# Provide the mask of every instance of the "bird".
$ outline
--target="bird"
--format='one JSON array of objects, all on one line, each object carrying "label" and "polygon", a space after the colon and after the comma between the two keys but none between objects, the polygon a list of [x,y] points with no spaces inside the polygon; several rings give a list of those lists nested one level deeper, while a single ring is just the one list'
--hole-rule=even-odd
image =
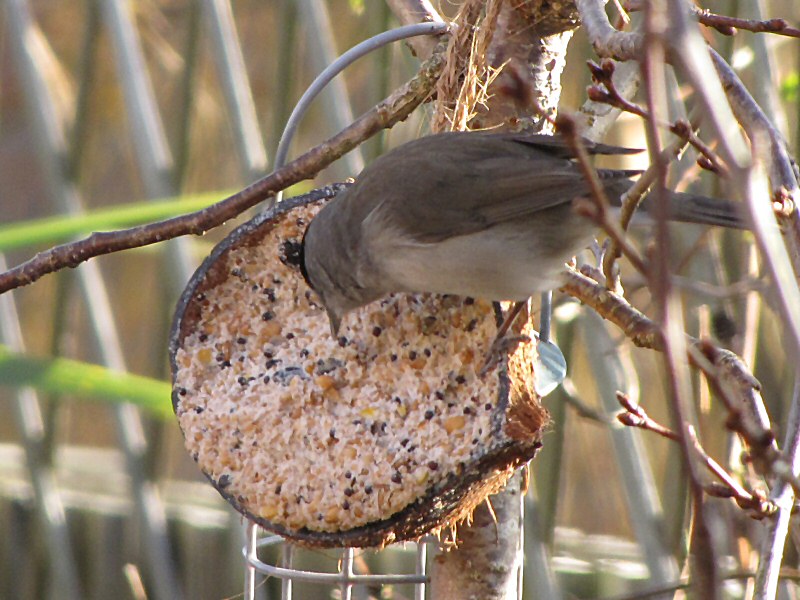
[{"label": "bird", "polygon": [[[590,244],[599,228],[595,222],[573,210],[573,199],[590,197],[590,188],[570,148],[560,137],[529,133],[461,131],[432,134],[401,145],[372,161],[351,185],[323,207],[307,226],[302,243],[300,260],[303,277],[320,298],[328,316],[334,339],[346,314],[394,292],[451,294],[495,301],[525,301],[534,294],[558,288],[568,260]],[[734,202],[673,192],[670,196],[671,219],[703,224],[742,227]],[[595,169],[607,197],[617,205],[639,171]],[[630,154],[641,150],[585,142],[590,155]]]}]

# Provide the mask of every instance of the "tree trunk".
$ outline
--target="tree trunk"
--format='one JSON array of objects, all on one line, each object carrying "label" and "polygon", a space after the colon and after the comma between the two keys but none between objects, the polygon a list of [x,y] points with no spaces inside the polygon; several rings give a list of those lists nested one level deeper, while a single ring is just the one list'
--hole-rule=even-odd
[{"label": "tree trunk", "polygon": [[[489,95],[484,106],[476,105],[476,115],[468,124],[469,128],[525,129],[542,132],[552,131],[551,125],[545,116],[554,118],[561,92],[561,76],[565,63],[567,44],[578,21],[573,2],[565,2],[489,0],[484,6],[485,16],[500,8],[495,20],[487,15],[476,29],[492,27],[491,38],[485,58],[488,68],[484,76],[491,76],[492,69],[503,68],[489,87]],[[522,536],[522,475],[518,473],[501,492],[489,498],[494,517],[486,503],[477,509],[471,526],[459,528],[456,548],[440,553],[435,561],[432,573],[432,597],[443,600],[479,599],[494,600],[509,600],[521,597]],[[438,98],[439,103],[455,104],[457,98]],[[467,2],[461,11],[475,10],[474,2]],[[467,69],[460,80],[471,76]],[[481,61],[485,57],[477,56],[473,60]]]}]

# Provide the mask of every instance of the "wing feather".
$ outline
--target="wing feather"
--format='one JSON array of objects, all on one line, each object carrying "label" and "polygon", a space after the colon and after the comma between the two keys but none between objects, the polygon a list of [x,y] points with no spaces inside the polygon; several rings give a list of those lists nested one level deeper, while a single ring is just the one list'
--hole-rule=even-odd
[{"label": "wing feather", "polygon": [[[549,136],[529,136],[468,133],[437,136],[427,139],[424,146],[412,142],[385,156],[387,160],[400,161],[402,165],[385,165],[381,157],[362,173],[356,193],[349,199],[362,222],[366,237],[385,235],[389,230],[396,239],[404,239],[411,243],[435,243],[449,238],[478,232],[503,223],[534,218],[539,211],[565,204],[589,193],[589,188],[577,165],[568,158],[564,146]],[[607,185],[632,175],[633,171],[602,171]],[[625,153],[629,150],[599,145],[598,153]],[[453,144],[458,144],[458,152],[453,152]]]}]

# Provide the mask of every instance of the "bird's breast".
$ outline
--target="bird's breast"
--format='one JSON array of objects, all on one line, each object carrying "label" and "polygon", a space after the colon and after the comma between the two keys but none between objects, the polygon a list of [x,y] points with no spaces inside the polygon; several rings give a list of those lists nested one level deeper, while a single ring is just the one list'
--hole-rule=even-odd
[{"label": "bird's breast", "polygon": [[381,258],[375,265],[387,280],[394,282],[392,291],[425,292],[462,295],[492,300],[523,300],[535,293],[553,289],[560,285],[560,276],[568,259],[589,244],[595,228],[589,224],[580,231],[548,231],[543,234],[528,223],[516,223],[493,227],[470,235],[455,236],[435,243],[425,244],[391,235],[384,238],[372,254]]}]

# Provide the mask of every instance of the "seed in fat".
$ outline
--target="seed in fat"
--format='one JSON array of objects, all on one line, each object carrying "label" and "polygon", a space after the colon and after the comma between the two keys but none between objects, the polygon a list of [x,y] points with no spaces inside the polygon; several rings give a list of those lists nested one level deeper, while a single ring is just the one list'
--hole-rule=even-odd
[{"label": "seed in fat", "polygon": [[278,507],[273,504],[266,504],[261,507],[260,512],[260,517],[270,520],[274,518],[278,515]]},{"label": "seed in fat", "polygon": [[314,380],[316,385],[320,387],[323,391],[327,390],[331,388],[335,385],[336,381],[332,376],[328,375],[319,375]]},{"label": "seed in fat", "polygon": [[338,517],[339,511],[338,507],[332,505],[326,512],[325,517],[325,521],[330,524],[332,524],[338,521]]},{"label": "seed in fat", "polygon": [[211,362],[212,354],[212,350],[209,348],[201,348],[197,353],[198,360],[203,364],[206,365]]},{"label": "seed in fat", "polygon": [[280,324],[277,320],[270,320],[265,324],[261,330],[263,338],[270,338],[275,337],[280,335],[282,328]]},{"label": "seed in fat", "polygon": [[466,418],[462,415],[454,415],[456,416],[451,416],[445,419],[443,423],[443,426],[447,433],[452,433],[464,427],[466,423]]},{"label": "seed in fat", "polygon": [[359,414],[363,417],[368,418],[373,418],[377,416],[378,412],[375,408],[371,407],[366,407],[361,410]]}]

